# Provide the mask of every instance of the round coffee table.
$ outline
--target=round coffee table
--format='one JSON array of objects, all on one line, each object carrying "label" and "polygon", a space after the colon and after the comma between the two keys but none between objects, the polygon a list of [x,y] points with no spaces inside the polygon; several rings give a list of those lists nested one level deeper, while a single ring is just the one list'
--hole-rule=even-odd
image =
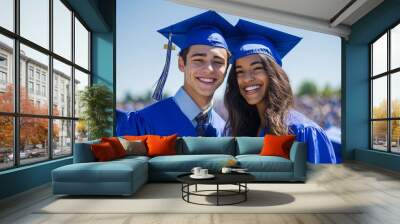
[{"label": "round coffee table", "polygon": [[[255,177],[253,175],[246,173],[231,173],[225,174],[219,173],[213,174],[215,177],[211,179],[194,179],[190,177],[191,173],[186,174],[178,175],[177,180],[183,184],[181,189],[182,193],[182,199],[187,202],[190,203],[202,205],[217,205],[217,206],[238,204],[247,200],[247,193],[249,190],[246,184],[255,180]],[[216,197],[216,204],[207,204],[197,203],[190,200],[190,196]],[[229,197],[232,196],[241,196],[239,200],[229,203],[220,203],[221,197]],[[198,190],[196,186],[200,184],[201,185],[216,185],[216,190]],[[220,189],[220,185],[234,185],[238,186],[238,190],[228,190]],[[190,191],[190,186],[195,185],[195,191]],[[204,193],[215,192],[215,194],[206,194]]]}]

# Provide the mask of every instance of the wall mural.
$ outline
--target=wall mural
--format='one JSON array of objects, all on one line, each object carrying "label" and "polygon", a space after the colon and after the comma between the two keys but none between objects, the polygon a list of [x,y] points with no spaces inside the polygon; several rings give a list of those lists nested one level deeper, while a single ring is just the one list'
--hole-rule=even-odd
[{"label": "wall mural", "polygon": [[[337,163],[341,161],[340,154],[341,103],[340,98],[340,38],[332,39],[329,46],[339,48],[336,60],[339,65],[336,75],[331,75],[335,81],[328,81],[321,85],[318,75],[310,76],[297,77],[292,73],[304,72],[300,69],[293,69],[296,65],[300,68],[304,59],[292,57],[299,54],[310,55],[306,52],[308,45],[308,35],[302,36],[296,33],[309,32],[289,28],[279,29],[264,22],[226,15],[213,11],[207,11],[195,9],[193,14],[187,12],[188,7],[183,7],[184,16],[155,24],[151,35],[157,36],[158,48],[145,47],[151,43],[143,43],[146,50],[155,49],[157,57],[147,71],[159,70],[158,75],[142,73],[140,66],[140,46],[135,46],[138,50],[137,55],[130,59],[129,81],[124,77],[125,67],[129,60],[120,61],[116,68],[122,74],[117,79],[117,135],[156,135],[201,136],[212,137],[235,136],[295,135],[297,140],[307,143],[309,163]],[[321,53],[307,60],[314,60],[316,70],[320,67],[318,63],[319,57],[323,59],[325,55]],[[141,32],[133,32],[134,42],[138,44],[142,39]],[[125,54],[125,49],[117,48],[120,55]],[[127,39],[126,35],[116,35],[122,38]],[[145,52],[142,59],[149,55]],[[171,5],[178,8],[182,6]],[[150,84],[144,89],[146,83]],[[297,58],[297,63],[292,63]]]}]

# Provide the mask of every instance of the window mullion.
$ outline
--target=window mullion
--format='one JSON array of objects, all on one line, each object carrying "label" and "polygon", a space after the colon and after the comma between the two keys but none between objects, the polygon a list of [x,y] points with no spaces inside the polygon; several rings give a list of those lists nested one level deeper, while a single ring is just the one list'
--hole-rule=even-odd
[{"label": "window mullion", "polygon": [[[387,82],[388,90],[387,95],[388,99],[388,103],[387,107],[388,111],[388,118],[390,118],[392,117],[391,108],[391,74],[387,74]],[[391,39],[390,34],[391,36],[390,28],[387,33],[387,60],[387,71],[390,71],[390,59],[391,61],[390,54],[391,48],[390,41]],[[392,143],[391,136],[391,130],[392,124],[391,126],[392,120],[388,121],[388,152],[391,152],[391,141]]]},{"label": "window mullion", "polygon": [[370,134],[370,149],[373,149],[373,140],[374,142],[373,135],[373,120],[372,122],[373,116],[373,78],[372,80],[373,73],[372,75],[373,69],[373,48],[371,43],[370,48],[370,69],[369,73],[370,77],[369,76],[370,84],[370,89],[369,93],[370,93],[369,101],[370,119],[370,124],[369,122],[370,128],[369,127]]},{"label": "window mullion", "polygon": [[[48,88],[49,94],[48,93],[49,103],[49,108],[48,112],[50,117],[48,120],[48,145],[49,159],[53,159],[53,137],[52,139],[53,133],[53,117],[52,119],[53,113],[53,91],[52,93],[53,87],[53,59],[52,55],[49,55],[49,61],[48,82],[49,84]],[[49,48],[50,52],[53,52],[53,0],[49,0]]]},{"label": "window mullion", "polygon": [[[15,111],[14,119],[14,136],[13,134],[14,142],[14,166],[19,166],[20,162],[20,155],[19,151],[20,145],[20,118],[15,115],[20,113],[20,56],[20,42],[18,38],[15,38],[14,41],[14,79],[14,113]],[[20,32],[20,0],[14,0],[14,30],[18,36]]]},{"label": "window mullion", "polygon": [[[72,97],[71,114],[72,112],[71,117],[75,118],[75,19],[74,21],[75,16],[75,12],[73,10],[71,16],[72,29],[71,36],[72,34],[71,43],[72,41],[71,46],[72,46],[71,51],[72,59],[71,74],[71,85]],[[72,126],[71,135],[71,145],[72,155],[74,154],[75,132],[76,120],[73,120],[71,126]]]}]

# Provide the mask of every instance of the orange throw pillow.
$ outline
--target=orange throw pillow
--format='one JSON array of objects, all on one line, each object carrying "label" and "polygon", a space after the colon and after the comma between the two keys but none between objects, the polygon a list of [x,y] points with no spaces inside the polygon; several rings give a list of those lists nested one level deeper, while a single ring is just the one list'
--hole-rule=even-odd
[{"label": "orange throw pillow", "polygon": [[153,156],[170,155],[176,155],[176,143],[177,135],[175,134],[173,135],[168,136],[148,135],[148,136],[146,141],[148,149],[148,156],[155,157]]},{"label": "orange throw pillow", "polygon": [[123,145],[122,145],[117,137],[103,137],[101,140],[101,142],[106,142],[110,143],[117,157],[118,158],[125,157],[126,155],[126,151],[123,147]]},{"label": "orange throw pillow", "polygon": [[271,135],[265,135],[264,138],[264,144],[262,149],[260,153],[260,155],[265,156],[278,156],[283,157],[287,159],[290,159],[290,149],[294,141],[296,136],[294,135],[285,135],[281,136]]},{"label": "orange throw pillow", "polygon": [[109,142],[104,142],[97,144],[93,144],[91,145],[91,149],[96,159],[96,160],[101,162],[103,161],[107,161],[112,160],[117,158],[117,157],[114,150],[112,146]]}]

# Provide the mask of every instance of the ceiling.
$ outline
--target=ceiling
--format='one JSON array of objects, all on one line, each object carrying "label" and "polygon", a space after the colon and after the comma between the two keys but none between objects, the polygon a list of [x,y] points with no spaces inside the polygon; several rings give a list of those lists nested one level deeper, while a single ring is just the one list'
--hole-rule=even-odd
[{"label": "ceiling", "polygon": [[384,0],[199,0],[170,0],[180,4],[207,9],[212,9],[221,12],[243,17],[299,28],[338,36],[346,38],[350,35],[351,29],[351,25],[353,24],[381,3]]}]

